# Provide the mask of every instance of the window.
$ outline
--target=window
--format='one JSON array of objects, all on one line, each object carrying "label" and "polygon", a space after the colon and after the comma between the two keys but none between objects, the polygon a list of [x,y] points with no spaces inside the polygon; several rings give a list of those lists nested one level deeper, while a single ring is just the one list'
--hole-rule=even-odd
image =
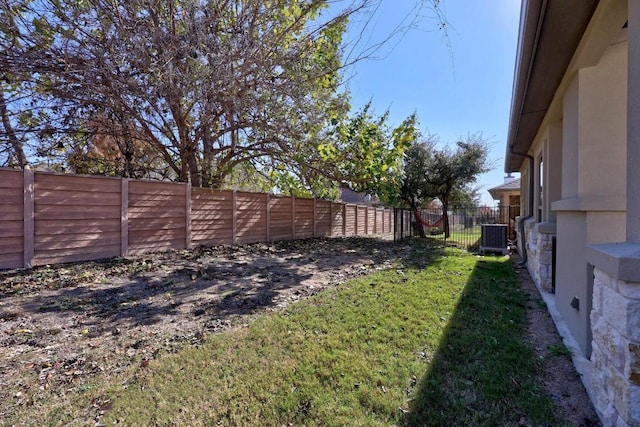
[{"label": "window", "polygon": [[538,193],[537,208],[537,221],[542,223],[543,219],[543,204],[544,198],[543,200],[544,186],[544,164],[543,159],[541,156],[538,162],[537,178],[538,176],[538,188],[537,195]]}]

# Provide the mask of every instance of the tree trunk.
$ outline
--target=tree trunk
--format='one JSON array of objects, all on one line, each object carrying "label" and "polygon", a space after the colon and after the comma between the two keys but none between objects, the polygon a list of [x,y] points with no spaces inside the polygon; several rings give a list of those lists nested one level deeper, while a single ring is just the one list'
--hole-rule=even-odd
[{"label": "tree trunk", "polygon": [[187,153],[187,157],[186,161],[188,162],[189,170],[189,176],[191,183],[191,187],[201,187],[202,185],[201,179],[198,168],[198,164],[196,156],[194,152],[191,151]]},{"label": "tree trunk", "polygon": [[442,202],[443,206],[443,225],[444,229],[445,239],[448,239],[450,236],[450,230],[448,212],[448,208],[449,204],[448,199],[445,198]]},{"label": "tree trunk", "polygon": [[7,110],[6,102],[2,85],[0,83],[0,114],[5,131],[6,134],[15,154],[18,164],[21,169],[24,169],[27,164],[27,160],[23,148],[22,142],[17,137],[14,129],[10,121]]},{"label": "tree trunk", "polygon": [[423,223],[420,219],[419,214],[418,208],[416,204],[413,200],[409,201],[411,208],[412,208],[415,220],[412,224],[412,229],[417,231],[419,235],[421,238],[425,238],[426,236]]}]

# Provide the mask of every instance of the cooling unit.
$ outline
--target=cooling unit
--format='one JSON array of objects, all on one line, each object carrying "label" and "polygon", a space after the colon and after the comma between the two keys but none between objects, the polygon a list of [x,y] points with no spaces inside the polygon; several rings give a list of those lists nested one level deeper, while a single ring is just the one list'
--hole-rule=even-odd
[{"label": "cooling unit", "polygon": [[481,224],[481,236],[480,253],[491,252],[500,252],[503,254],[508,254],[508,240],[507,242],[508,226],[505,224]]}]

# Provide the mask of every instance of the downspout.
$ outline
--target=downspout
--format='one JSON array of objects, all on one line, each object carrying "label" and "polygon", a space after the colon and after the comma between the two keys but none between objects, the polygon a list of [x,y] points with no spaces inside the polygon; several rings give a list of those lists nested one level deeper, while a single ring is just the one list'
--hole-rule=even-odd
[{"label": "downspout", "polygon": [[530,213],[526,216],[520,218],[518,225],[519,232],[522,243],[522,252],[521,256],[522,260],[517,264],[520,266],[525,266],[527,262],[526,236],[524,228],[524,224],[526,221],[534,216],[534,208],[533,210],[535,185],[534,178],[534,168],[535,164],[534,157],[528,154],[520,153],[513,151],[513,147],[510,147],[510,154],[517,157],[521,157],[529,159],[530,170],[529,177],[529,202],[528,206]]},{"label": "downspout", "polygon": [[[509,153],[514,156],[529,159],[530,170],[529,177],[529,207],[530,213],[525,217],[520,219],[518,226],[522,243],[522,252],[521,256],[522,260],[517,264],[520,266],[525,266],[527,262],[526,235],[525,237],[524,226],[525,221],[533,217],[534,213],[533,205],[534,203],[534,174],[535,160],[531,155],[514,151],[514,147],[512,144],[509,148]],[[542,0],[540,8],[534,41],[532,49],[532,53],[527,71],[525,90],[528,88],[534,61],[538,46],[542,27],[546,11],[548,0]],[[518,126],[519,124],[519,119],[522,115],[524,107],[524,97],[521,105],[520,112],[518,116]],[[522,7],[526,7],[526,3],[523,3]]]}]

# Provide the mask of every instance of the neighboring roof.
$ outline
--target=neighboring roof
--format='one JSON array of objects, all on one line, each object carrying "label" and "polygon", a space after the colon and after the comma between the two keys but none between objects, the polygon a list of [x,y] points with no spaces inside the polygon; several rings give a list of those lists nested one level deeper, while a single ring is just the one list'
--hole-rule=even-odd
[{"label": "neighboring roof", "polygon": [[509,173],[518,171],[525,157],[513,153],[527,153],[535,137],[554,96],[590,20],[598,4],[598,0],[522,0],[520,26],[515,68],[510,120],[505,162],[505,172]]},{"label": "neighboring roof", "polygon": [[506,183],[492,188],[488,190],[494,200],[501,200],[501,193],[509,192],[520,191],[520,187],[521,179],[517,178],[510,181]]},{"label": "neighboring roof", "polygon": [[361,204],[368,205],[373,205],[378,203],[378,199],[374,196],[368,195],[364,193],[359,193],[352,190],[346,187],[341,187],[340,189],[341,191],[340,200],[345,203]]}]

